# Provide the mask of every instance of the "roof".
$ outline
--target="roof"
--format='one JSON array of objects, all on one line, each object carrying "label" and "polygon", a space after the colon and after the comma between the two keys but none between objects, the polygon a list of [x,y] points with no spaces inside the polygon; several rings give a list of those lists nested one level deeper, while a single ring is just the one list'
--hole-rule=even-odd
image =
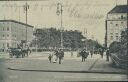
[{"label": "roof", "polygon": [[128,13],[128,5],[119,5],[115,6],[109,13],[108,11],[108,14],[115,13]]},{"label": "roof", "polygon": [[34,26],[29,25],[25,23],[16,21],[14,20],[0,20],[0,22],[12,22],[24,25],[30,27],[32,27],[33,29]]}]

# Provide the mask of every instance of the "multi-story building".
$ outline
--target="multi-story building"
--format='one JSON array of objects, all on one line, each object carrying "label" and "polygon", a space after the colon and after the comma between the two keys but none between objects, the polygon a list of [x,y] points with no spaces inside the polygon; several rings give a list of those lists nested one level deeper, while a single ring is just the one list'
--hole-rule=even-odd
[{"label": "multi-story building", "polygon": [[26,41],[26,37],[27,38],[27,42],[31,42],[33,37],[33,26],[20,22],[13,20],[0,20],[0,49],[5,49],[5,50],[9,48],[10,47],[16,48],[17,47],[17,43],[18,44],[22,41]]},{"label": "multi-story building", "polygon": [[112,42],[117,41],[119,42],[121,37],[121,32],[124,30],[126,30],[124,29],[128,27],[127,24],[128,19],[127,18],[128,9],[128,5],[117,5],[117,6],[113,8],[109,13],[108,11],[106,22],[106,30],[105,41],[106,47],[110,47],[109,46]]}]

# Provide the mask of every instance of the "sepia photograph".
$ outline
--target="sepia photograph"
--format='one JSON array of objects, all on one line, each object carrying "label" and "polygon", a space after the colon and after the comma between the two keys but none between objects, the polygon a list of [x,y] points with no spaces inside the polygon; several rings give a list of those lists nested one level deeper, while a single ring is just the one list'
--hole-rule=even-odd
[{"label": "sepia photograph", "polygon": [[88,81],[96,82],[94,81],[101,82],[107,81],[109,82],[113,81],[117,82],[128,81],[128,0],[0,0],[0,82],[90,82]]}]

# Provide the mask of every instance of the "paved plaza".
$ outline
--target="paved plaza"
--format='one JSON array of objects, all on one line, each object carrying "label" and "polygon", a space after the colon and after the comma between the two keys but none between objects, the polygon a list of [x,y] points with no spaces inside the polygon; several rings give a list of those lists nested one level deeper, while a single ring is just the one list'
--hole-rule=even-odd
[{"label": "paved plaza", "polygon": [[118,69],[120,68],[115,68],[111,66],[111,60],[110,62],[106,62],[106,57],[104,56],[103,60],[99,54],[94,54],[92,58],[91,57],[89,54],[88,58],[84,61],[86,62],[81,62],[81,57],[77,57],[76,51],[75,53],[74,51],[73,56],[71,56],[69,52],[66,52],[65,55],[64,60],[63,58],[62,64],[56,63],[49,63],[48,58],[48,54],[51,54],[48,52],[40,52],[36,53],[32,53],[29,57],[21,58],[6,58],[3,63],[4,63],[4,67],[6,78],[5,80],[8,82],[51,82],[75,81],[99,81],[110,80],[115,81],[122,80],[126,81],[127,79],[126,70]]}]

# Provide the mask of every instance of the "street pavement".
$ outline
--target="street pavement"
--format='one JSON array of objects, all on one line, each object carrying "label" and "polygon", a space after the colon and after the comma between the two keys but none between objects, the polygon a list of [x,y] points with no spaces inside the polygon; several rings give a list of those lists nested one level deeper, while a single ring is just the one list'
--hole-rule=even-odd
[{"label": "street pavement", "polygon": [[4,71],[7,77],[5,78],[6,82],[55,82],[72,81],[77,81],[75,82],[84,81],[128,81],[127,76],[125,73],[128,71],[117,68],[112,67],[110,63],[111,61],[110,62],[106,62],[106,61],[105,55],[103,59],[102,59],[98,53],[96,56],[96,54],[91,58],[89,54],[88,58],[84,61],[86,62],[81,62],[81,57],[77,57],[77,53],[75,52],[74,52],[72,57],[70,52],[66,52],[65,55],[64,59],[62,63],[63,64],[53,63],[49,63],[48,58],[48,54],[52,54],[48,52],[41,52],[39,53],[32,53],[29,57],[21,58],[12,58],[6,59],[6,61],[4,63],[5,67],[5,71]]}]

